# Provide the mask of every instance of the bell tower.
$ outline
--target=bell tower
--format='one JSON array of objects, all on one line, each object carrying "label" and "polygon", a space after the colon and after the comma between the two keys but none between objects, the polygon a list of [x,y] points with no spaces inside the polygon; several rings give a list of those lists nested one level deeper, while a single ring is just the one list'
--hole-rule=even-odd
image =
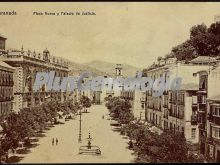
[{"label": "bell tower", "polygon": [[116,64],[116,69],[115,67],[116,73],[116,77],[122,77],[122,64]]}]

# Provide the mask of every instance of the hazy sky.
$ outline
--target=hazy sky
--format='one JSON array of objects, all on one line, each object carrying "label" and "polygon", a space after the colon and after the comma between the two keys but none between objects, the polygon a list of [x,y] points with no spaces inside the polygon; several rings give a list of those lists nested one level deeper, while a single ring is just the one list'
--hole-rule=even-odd
[{"label": "hazy sky", "polygon": [[[121,2],[115,3],[111,2],[61,3],[56,2],[50,3],[16,3],[0,2],[0,11],[8,11],[15,10],[18,16],[0,16],[0,33],[8,38],[7,43],[7,47],[20,49],[22,45],[27,49],[35,50],[41,52],[47,47],[54,56],[61,56],[76,62],[88,62],[94,60],[100,60],[117,63],[127,63],[139,67],[145,67],[152,63],[158,56],[163,56],[171,51],[172,47],[186,40],[189,36],[189,31],[192,26],[204,22],[207,26],[214,22],[214,15],[220,14],[220,3],[210,3],[206,2],[196,3],[175,3],[137,2]],[[86,11],[95,12],[96,16],[39,16],[33,15],[33,12],[46,12],[79,12]]]}]

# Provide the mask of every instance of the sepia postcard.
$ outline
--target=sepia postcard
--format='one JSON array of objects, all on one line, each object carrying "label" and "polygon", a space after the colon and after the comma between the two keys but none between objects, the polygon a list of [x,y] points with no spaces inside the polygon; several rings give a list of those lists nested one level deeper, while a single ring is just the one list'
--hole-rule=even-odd
[{"label": "sepia postcard", "polygon": [[220,163],[220,2],[58,2],[0,2],[0,164],[21,163],[122,163]]}]

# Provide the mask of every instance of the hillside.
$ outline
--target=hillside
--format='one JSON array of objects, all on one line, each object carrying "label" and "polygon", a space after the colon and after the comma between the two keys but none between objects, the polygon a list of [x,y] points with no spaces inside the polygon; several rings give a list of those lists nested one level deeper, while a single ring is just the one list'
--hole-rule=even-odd
[{"label": "hillside", "polygon": [[[97,60],[96,61],[92,61],[87,63],[84,63],[84,65],[89,66],[91,68],[95,68],[95,69],[100,71],[103,72],[108,73],[108,74],[113,76],[115,75],[115,71],[116,63],[111,63],[103,61]],[[123,63],[125,64],[122,64],[123,69],[122,72],[125,77],[130,77],[135,75],[137,71],[141,71],[143,69],[137,68],[136,67]]]}]

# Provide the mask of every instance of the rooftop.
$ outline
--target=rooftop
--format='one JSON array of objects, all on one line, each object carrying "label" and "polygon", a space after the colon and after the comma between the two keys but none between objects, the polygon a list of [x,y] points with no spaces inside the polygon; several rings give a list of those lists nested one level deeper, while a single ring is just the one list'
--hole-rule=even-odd
[{"label": "rooftop", "polygon": [[206,56],[198,56],[198,57],[190,61],[192,63],[211,63],[209,62],[213,63],[211,62],[217,62],[217,61],[214,57]]},{"label": "rooftop", "polygon": [[0,34],[0,38],[2,38],[7,39],[7,38]]},{"label": "rooftop", "polygon": [[6,63],[0,60],[0,67],[2,67],[8,69],[13,69],[14,71],[14,68]]}]

